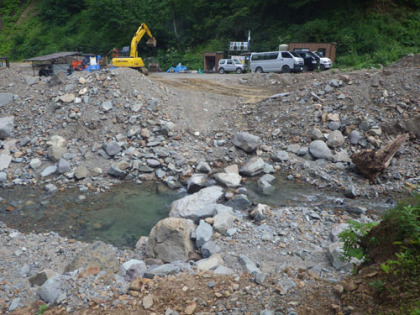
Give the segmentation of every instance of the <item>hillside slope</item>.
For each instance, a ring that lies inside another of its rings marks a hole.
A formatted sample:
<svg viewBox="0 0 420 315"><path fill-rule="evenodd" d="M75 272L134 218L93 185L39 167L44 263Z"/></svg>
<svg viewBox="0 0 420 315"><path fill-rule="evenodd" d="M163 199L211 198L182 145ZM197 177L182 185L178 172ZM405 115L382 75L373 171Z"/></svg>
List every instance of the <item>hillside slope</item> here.
<svg viewBox="0 0 420 315"><path fill-rule="evenodd" d="M203 50L227 50L229 41L250 41L251 51L277 50L279 43L298 41L337 42L337 65L367 67L377 64L388 64L411 52L416 54L420 48L420 4L416 0L384 1L333 1L329 0L281 1L255 1L245 4L239 1L214 1L210 4L200 1L183 0L175 1L148 1L120 0L70 1L40 0L36 1L14 0L3 0L0 4L0 54L18 60L38 55L67 50L77 50L90 53L105 54L115 47L120 48L129 44L132 36L141 22L146 22L158 40L158 48L154 50L140 46L140 55L145 56L154 56L165 68L181 62L191 68L201 67Z"/></svg>

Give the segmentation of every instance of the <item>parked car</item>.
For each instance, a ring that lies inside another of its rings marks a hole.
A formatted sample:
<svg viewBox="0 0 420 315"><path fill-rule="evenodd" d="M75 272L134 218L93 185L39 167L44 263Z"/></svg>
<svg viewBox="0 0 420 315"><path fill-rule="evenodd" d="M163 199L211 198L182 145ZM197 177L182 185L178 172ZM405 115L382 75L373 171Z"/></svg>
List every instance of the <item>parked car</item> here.
<svg viewBox="0 0 420 315"><path fill-rule="evenodd" d="M318 64L314 56L313 56L307 52L299 51L301 52L292 52L292 54L295 54L300 57L303 58L304 62L304 70L309 71L313 71L317 69L318 69Z"/></svg>
<svg viewBox="0 0 420 315"><path fill-rule="evenodd" d="M317 52L313 51L315 52L307 52L309 53L316 59L319 66L319 69L322 71L332 68L332 62L330 58L325 57L321 54Z"/></svg>
<svg viewBox="0 0 420 315"><path fill-rule="evenodd" d="M218 70L220 74L222 74L232 72L236 72L237 74L246 73L247 71L247 67L243 63L236 59L222 59L220 60L219 61Z"/></svg>
<svg viewBox="0 0 420 315"><path fill-rule="evenodd" d="M295 56L291 53L287 51L277 51L273 52L252 53L250 59L250 71L259 73L268 72L280 72L284 73L293 72L299 72L303 71L304 63L304 59L298 56Z"/></svg>

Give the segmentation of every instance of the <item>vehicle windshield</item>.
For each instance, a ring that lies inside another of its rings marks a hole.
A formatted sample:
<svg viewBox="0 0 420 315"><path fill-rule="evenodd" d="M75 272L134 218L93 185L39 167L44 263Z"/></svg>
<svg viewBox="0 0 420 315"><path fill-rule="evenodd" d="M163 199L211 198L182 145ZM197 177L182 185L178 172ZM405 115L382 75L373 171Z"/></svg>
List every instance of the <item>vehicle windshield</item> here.
<svg viewBox="0 0 420 315"><path fill-rule="evenodd" d="M298 53L294 52L291 52L291 54L295 57L301 57Z"/></svg>
<svg viewBox="0 0 420 315"><path fill-rule="evenodd" d="M234 58L234 63L237 64L242 64L239 60L235 59Z"/></svg>
<svg viewBox="0 0 420 315"><path fill-rule="evenodd" d="M320 58L323 58L323 56L322 56L316 52L312 52L312 54L313 54Z"/></svg>

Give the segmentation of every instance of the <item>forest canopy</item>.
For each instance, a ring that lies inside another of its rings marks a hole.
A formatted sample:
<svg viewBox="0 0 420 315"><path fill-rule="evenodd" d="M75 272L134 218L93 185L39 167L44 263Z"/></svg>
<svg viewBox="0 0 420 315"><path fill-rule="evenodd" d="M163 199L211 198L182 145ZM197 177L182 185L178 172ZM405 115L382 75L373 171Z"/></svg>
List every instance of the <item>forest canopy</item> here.
<svg viewBox="0 0 420 315"><path fill-rule="evenodd" d="M420 52L420 0L344 0L340 1L322 0L299 0L295 1L273 0L251 1L158 0L47 0L30 1L26 0L1 0L0 5L0 54L18 60L59 51L79 51L88 53L107 54L113 47L120 49L124 46L128 46L134 33L142 22L147 24L158 41L157 49L151 49L143 45L139 46L141 56L156 58L164 66L189 63L191 67L197 67L202 63L202 51L226 50L230 41L246 41L251 33L250 51L278 50L279 44L302 41L337 43L337 64L344 66L371 66L377 64L387 64L409 53Z"/></svg>

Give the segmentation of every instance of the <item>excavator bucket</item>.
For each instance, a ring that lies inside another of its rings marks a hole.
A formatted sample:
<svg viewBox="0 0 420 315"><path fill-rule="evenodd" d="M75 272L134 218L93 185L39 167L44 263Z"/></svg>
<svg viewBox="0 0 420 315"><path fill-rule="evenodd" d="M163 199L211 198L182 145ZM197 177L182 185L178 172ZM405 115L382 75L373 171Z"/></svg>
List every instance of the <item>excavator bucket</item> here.
<svg viewBox="0 0 420 315"><path fill-rule="evenodd" d="M155 38L150 38L146 43L147 46L150 47L156 47L157 41Z"/></svg>

